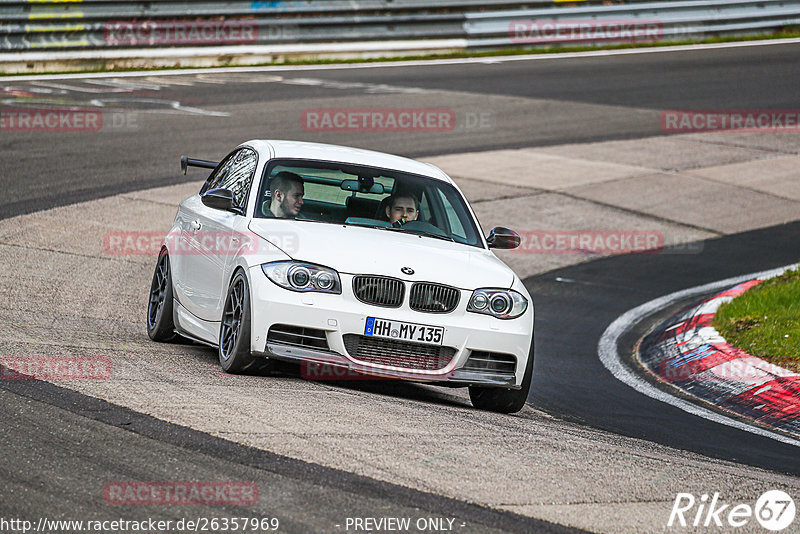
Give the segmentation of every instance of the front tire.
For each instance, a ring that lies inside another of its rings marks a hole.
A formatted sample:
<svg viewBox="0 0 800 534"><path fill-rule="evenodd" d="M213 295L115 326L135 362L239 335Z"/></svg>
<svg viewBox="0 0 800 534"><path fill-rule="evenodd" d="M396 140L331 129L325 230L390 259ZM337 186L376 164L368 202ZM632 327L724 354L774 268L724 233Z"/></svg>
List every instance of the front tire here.
<svg viewBox="0 0 800 534"><path fill-rule="evenodd" d="M235 374L246 372L264 372L269 370L271 362L265 358L251 356L251 317L250 290L247 278L243 271L238 270L230 283L224 306L220 329L218 353L220 364L223 370L228 373Z"/></svg>
<svg viewBox="0 0 800 534"><path fill-rule="evenodd" d="M520 411L524 406L530 391L533 373L534 359L533 340L531 340L531 346L529 352L528 361L521 386L521 389L517 390L498 388L489 388L474 386L469 386L469 392L471 401L474 407L478 409L508 414Z"/></svg>
<svg viewBox="0 0 800 534"><path fill-rule="evenodd" d="M173 319L173 290L171 278L171 271L169 257L166 249L163 249L159 255L151 284L147 316L147 333L152 340L162 342L170 341L176 337Z"/></svg>

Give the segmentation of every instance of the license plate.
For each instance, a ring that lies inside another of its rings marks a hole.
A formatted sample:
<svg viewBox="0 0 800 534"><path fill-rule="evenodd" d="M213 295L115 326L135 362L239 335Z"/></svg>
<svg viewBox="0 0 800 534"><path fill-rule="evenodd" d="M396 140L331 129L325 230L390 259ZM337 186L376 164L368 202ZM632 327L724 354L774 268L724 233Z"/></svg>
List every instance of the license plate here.
<svg viewBox="0 0 800 534"><path fill-rule="evenodd" d="M442 327L425 325L368 317L366 322L364 334L369 336L430 344L441 345L443 340L444 328Z"/></svg>

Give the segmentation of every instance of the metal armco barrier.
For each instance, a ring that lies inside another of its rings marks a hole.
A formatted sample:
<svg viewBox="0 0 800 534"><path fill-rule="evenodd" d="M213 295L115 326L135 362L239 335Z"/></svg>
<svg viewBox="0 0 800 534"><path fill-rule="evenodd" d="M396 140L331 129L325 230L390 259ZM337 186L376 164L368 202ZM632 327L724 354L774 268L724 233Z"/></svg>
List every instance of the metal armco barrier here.
<svg viewBox="0 0 800 534"><path fill-rule="evenodd" d="M635 1L605 5L601 2L579 2L483 0L233 0L220 2L159 0L137 1L107 0L0 0L0 64L13 54L19 62L29 55L54 60L71 57L78 51L96 51L104 58L113 58L115 49L124 57L132 57L137 49L146 55L157 49L168 55L177 56L176 47L212 55L216 47L228 55L240 47L243 52L269 54L332 54L342 50L356 55L361 50L381 50L381 43L394 43L385 50L486 49L564 44L599 44L625 42L654 42L723 34L757 34L800 24L800 0L721 1L705 0L645 2Z"/></svg>
<svg viewBox="0 0 800 534"><path fill-rule="evenodd" d="M592 44L603 40L590 38L594 34L605 36L606 41L637 40L636 36L626 37L618 35L622 28L609 32L609 25L655 26L657 31L650 35L641 35L640 41L664 41L733 33L742 34L763 32L800 24L800 1L717 1L692 1L653 2L608 6L589 6L553 9L513 10L466 14L465 30L470 39L469 47L493 47L529 43L561 43L581 40L588 37L584 42ZM543 26L542 21L558 22L567 27L567 31ZM574 25L580 29L581 22L588 27L585 34L569 31ZM570 24L566 21L577 21Z"/></svg>

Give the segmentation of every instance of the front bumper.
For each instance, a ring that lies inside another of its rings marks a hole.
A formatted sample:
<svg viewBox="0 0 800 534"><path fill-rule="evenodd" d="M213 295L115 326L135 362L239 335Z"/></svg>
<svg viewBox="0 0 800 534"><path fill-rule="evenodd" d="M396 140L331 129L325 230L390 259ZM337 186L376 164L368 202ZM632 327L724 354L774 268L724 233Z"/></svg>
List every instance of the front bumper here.
<svg viewBox="0 0 800 534"><path fill-rule="evenodd" d="M454 369L446 373L438 374L420 375L418 371L381 368L381 366L359 363L348 357L331 351L324 351L278 343L267 343L266 351L253 353L258 355L300 363L302 367L302 377L312 380L349 380L372 379L392 379L418 381L450 386L470 386L501 387L513 389L520 389L515 376L496 376L465 369Z"/></svg>
<svg viewBox="0 0 800 534"><path fill-rule="evenodd" d="M342 294L300 293L281 288L269 281L259 267L250 270L252 312L251 351L255 354L302 363L302 373L306 378L340 380L374 377L418 381L454 386L476 385L489 387L520 388L527 363L533 332L533 307L531 301L523 316L512 320L504 320L465 311L471 291L463 291L457 308L453 312L444 314L418 312L410 309L406 301L400 308L387 308L366 304L357 300L352 291L352 277L342 273ZM416 369L363 361L347 352L343 336L349 334L364 335L367 317L444 327L442 345L454 349L454 355L446 366L435 370ZM267 341L267 334L273 325L286 325L323 331L327 344L327 350ZM517 360L513 375L465 369L465 365L474 351L480 351L511 355Z"/></svg>

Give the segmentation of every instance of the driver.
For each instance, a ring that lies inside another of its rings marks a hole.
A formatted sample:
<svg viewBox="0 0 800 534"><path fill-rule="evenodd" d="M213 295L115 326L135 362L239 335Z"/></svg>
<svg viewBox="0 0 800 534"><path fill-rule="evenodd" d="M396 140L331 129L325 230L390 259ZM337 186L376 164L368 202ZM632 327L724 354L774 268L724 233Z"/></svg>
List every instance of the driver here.
<svg viewBox="0 0 800 534"><path fill-rule="evenodd" d="M270 184L270 196L271 200L270 207L265 214L267 217L286 218L295 218L299 213L303 205L304 187L303 179L297 174L287 171L280 171L272 180Z"/></svg>
<svg viewBox="0 0 800 534"><path fill-rule="evenodd" d="M398 226L417 219L419 212L419 202L413 195L407 194L400 193L392 196L385 209L388 220L393 226Z"/></svg>

